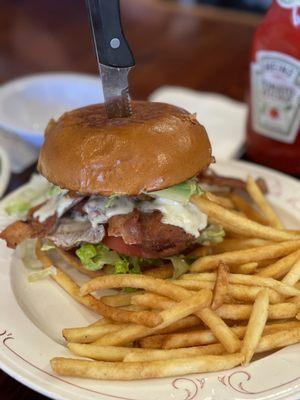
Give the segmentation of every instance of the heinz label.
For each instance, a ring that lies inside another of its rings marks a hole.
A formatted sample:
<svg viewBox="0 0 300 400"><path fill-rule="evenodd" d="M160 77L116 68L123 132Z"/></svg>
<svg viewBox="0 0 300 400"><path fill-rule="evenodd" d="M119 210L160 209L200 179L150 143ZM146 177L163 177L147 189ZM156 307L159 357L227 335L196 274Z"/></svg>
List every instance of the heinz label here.
<svg viewBox="0 0 300 400"><path fill-rule="evenodd" d="M290 9L291 11L291 13L292 21L295 26L299 26L300 24L300 17L298 13L298 12L300 5L300 0L277 0L277 3L282 7L286 9Z"/></svg>
<svg viewBox="0 0 300 400"><path fill-rule="evenodd" d="M296 59L279 52L269 51L260 51L256 53L256 61L251 64L251 88L252 94L251 98L252 104L252 125L254 130L262 135L275 139L282 142L291 143L295 141L300 125L300 62ZM288 3L288 0L277 0L284 2Z"/></svg>
<svg viewBox="0 0 300 400"><path fill-rule="evenodd" d="M291 8L300 6L300 1L298 0L277 0L278 4L283 7L286 8Z"/></svg>

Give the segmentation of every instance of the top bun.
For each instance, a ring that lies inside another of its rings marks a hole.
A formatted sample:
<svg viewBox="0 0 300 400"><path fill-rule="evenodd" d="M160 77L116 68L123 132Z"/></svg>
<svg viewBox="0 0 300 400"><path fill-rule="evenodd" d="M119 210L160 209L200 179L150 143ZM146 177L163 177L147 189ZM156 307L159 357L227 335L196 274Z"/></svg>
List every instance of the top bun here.
<svg viewBox="0 0 300 400"><path fill-rule="evenodd" d="M85 194L95 194L110 195L114 193L133 195L137 195L145 191L153 191L162 189L184 181L194 176L210 164L212 160L210 143L204 127L197 122L195 116L182 109L168 104L137 101L132 101L132 117L108 119L104 104L96 104L71 111L64 114L56 121L51 120L46 128L45 141L40 153L38 164L38 169L49 181L62 188Z"/></svg>

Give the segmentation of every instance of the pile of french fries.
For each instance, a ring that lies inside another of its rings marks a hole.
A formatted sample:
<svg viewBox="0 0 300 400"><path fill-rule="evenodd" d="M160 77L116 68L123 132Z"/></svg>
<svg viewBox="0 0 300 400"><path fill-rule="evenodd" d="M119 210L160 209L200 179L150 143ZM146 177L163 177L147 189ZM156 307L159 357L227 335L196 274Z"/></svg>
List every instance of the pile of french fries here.
<svg viewBox="0 0 300 400"><path fill-rule="evenodd" d="M226 237L223 242L200 247L192 252L198 258L192 264L189 272L175 280L171 279L173 269L168 265L151 270L142 275L108 275L95 277L80 287L56 264L57 273L51 277L77 301L102 316L91 325L77 328L66 328L62 332L70 352L78 358L52 358L51 363L52 369L60 375L109 380L130 380L165 377L230 369L239 365L248 365L256 353L264 353L300 342L300 232L285 229L278 217L253 179L249 177L247 181L248 200L236 193L223 194L208 192L202 196L194 196L191 201L208 215L210 222L222 225L226 232ZM114 295L97 297L94 292L100 293L104 289L116 289L135 288L136 292L126 293L118 291ZM36 251L45 268L54 264L49 253L41 251L38 243Z"/></svg>

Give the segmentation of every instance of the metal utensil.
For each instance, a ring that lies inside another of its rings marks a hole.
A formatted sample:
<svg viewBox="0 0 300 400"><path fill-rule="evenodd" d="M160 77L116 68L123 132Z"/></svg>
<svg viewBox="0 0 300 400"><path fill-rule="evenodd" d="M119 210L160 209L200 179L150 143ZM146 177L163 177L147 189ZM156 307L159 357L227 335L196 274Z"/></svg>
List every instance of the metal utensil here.
<svg viewBox="0 0 300 400"><path fill-rule="evenodd" d="M131 115L131 105L128 84L128 75L135 62L133 55L124 35L122 28L120 16L120 7L119 0L86 0L93 34L95 50L102 80L103 89L107 114L109 118L126 117Z"/></svg>

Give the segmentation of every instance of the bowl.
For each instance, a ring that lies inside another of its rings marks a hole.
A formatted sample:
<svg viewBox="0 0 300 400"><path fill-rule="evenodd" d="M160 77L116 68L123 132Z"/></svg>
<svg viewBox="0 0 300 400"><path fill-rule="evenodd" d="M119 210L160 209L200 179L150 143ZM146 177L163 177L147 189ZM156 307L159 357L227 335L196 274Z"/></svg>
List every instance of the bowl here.
<svg viewBox="0 0 300 400"><path fill-rule="evenodd" d="M8 131L15 133L25 140L37 146L41 146L43 142L44 131L48 122L52 118L56 119L62 114L67 111L87 105L96 103L103 102L103 95L101 82L99 77L85 74L69 73L48 73L27 76L9 82L0 86L0 127Z"/></svg>

